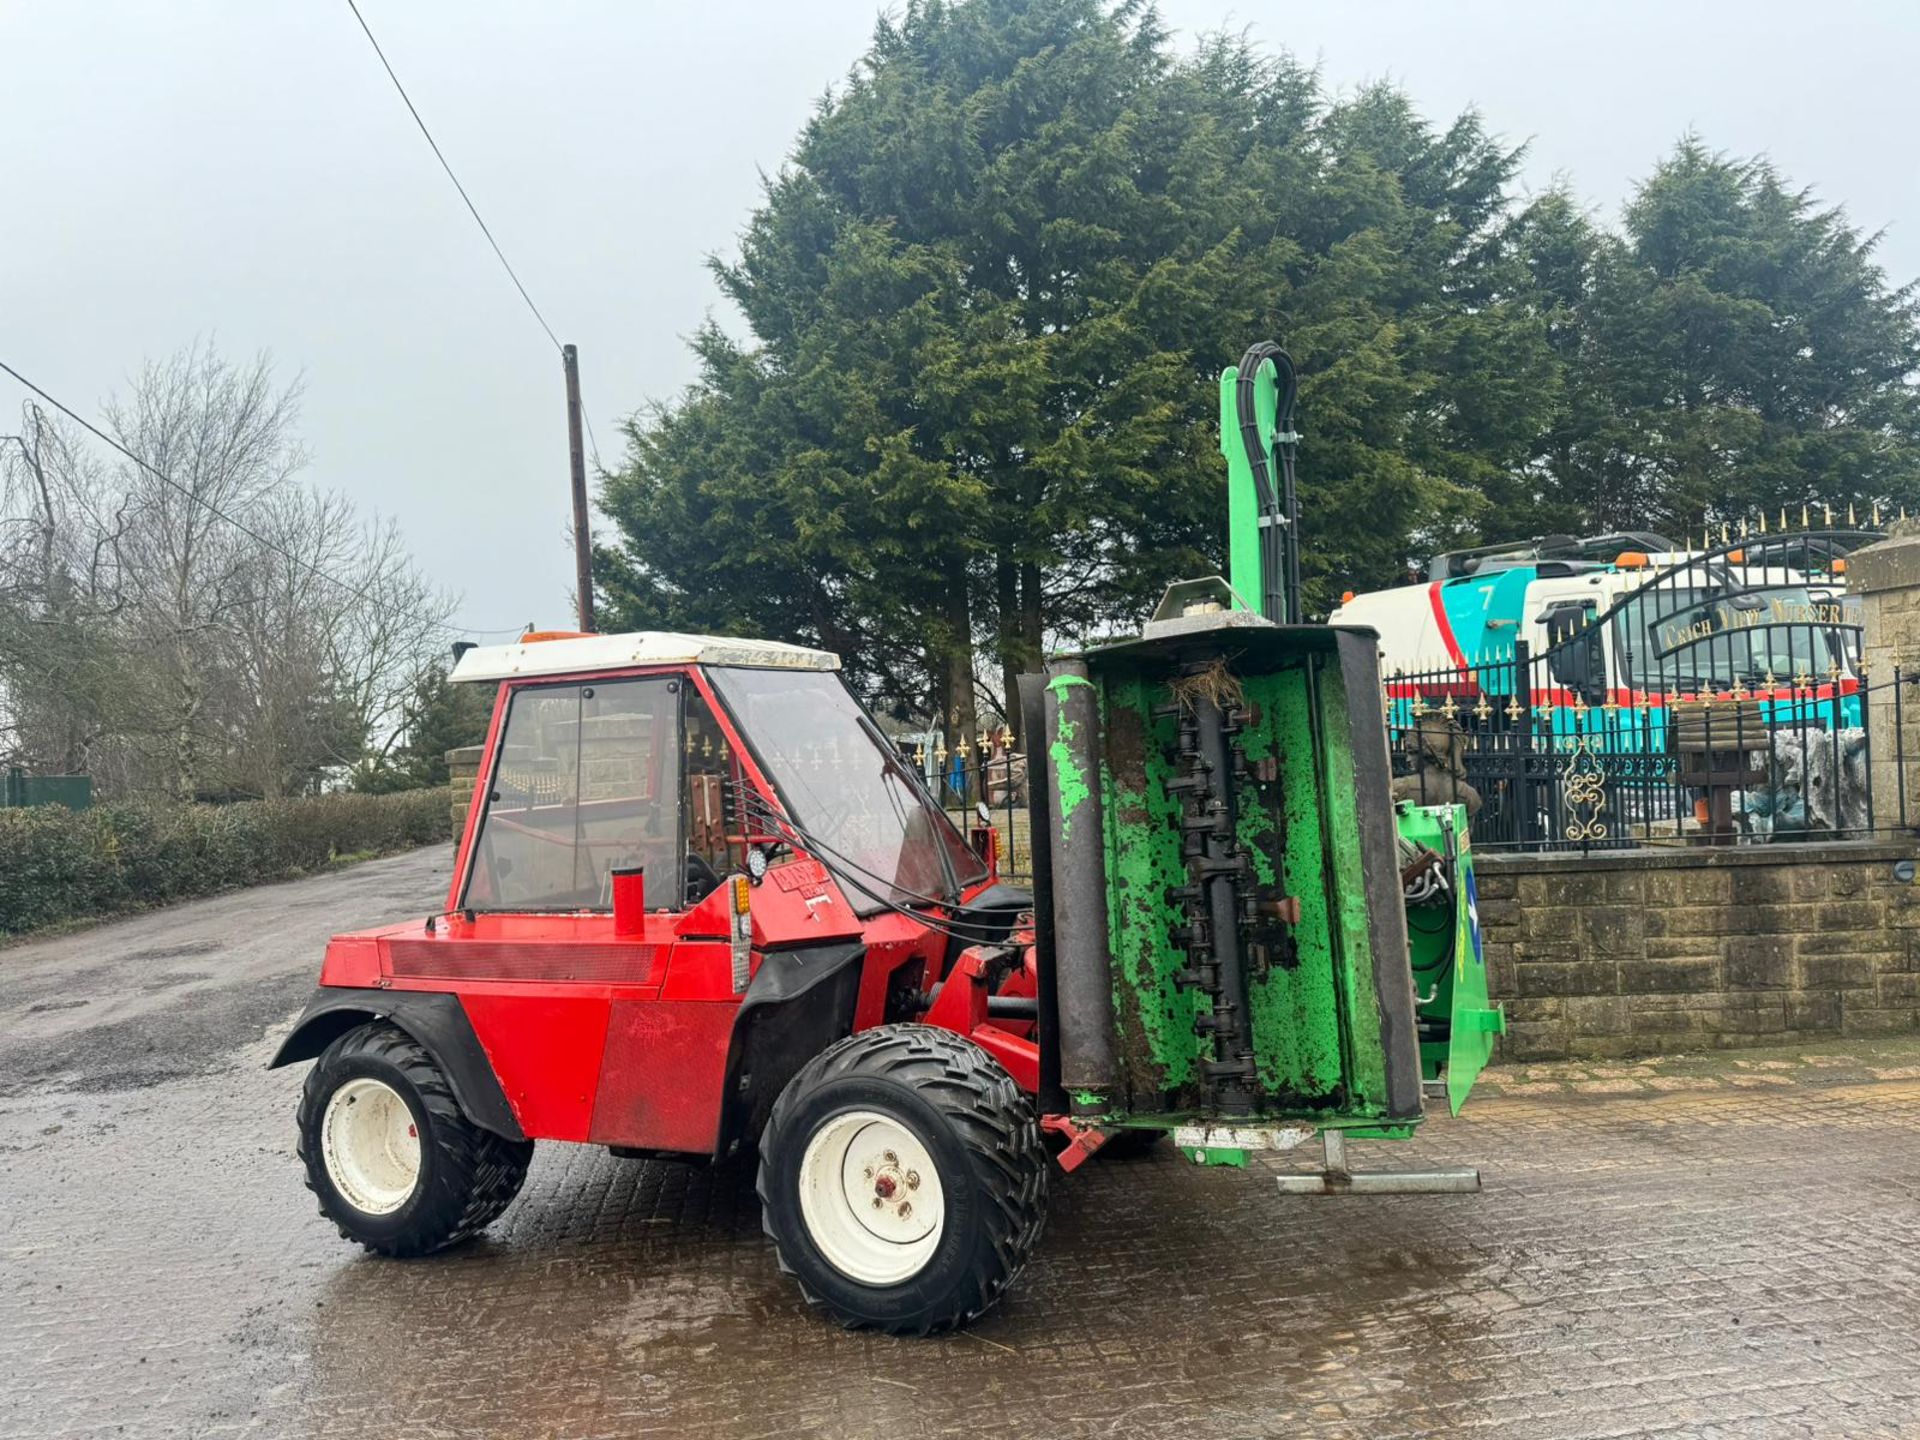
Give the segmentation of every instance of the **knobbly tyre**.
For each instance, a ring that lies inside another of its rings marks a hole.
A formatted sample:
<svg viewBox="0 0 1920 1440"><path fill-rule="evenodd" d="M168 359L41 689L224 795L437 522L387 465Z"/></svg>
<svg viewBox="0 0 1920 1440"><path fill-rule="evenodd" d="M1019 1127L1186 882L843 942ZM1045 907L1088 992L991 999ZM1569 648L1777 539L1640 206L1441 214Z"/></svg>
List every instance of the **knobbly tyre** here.
<svg viewBox="0 0 1920 1440"><path fill-rule="evenodd" d="M809 1302L844 1323L919 1335L962 1324L990 1307L1023 1268L1043 1229L1050 1173L1173 1135L1193 1160L1241 1165L1249 1149L1326 1138L1325 1189L1406 1188L1423 1177L1352 1175L1343 1164L1347 1137L1405 1137L1422 1118L1424 1078L1463 1100L1500 1022L1487 1005L1462 822L1445 808L1393 810L1371 632L1295 624L1289 366L1274 347L1257 347L1226 379L1234 540L1252 539L1256 611L1220 578L1175 586L1140 638L1058 658L1019 695L1032 751L1033 892L1002 882L991 829L964 838L846 688L833 654L772 642L681 634L568 635L463 651L452 678L498 687L484 760L442 913L330 942L315 997L271 1063L312 1061L298 1110L298 1150L322 1211L348 1238L384 1255L419 1256L461 1243L499 1216L523 1184L536 1140L599 1144L620 1157L755 1158L766 1231Z"/></svg>

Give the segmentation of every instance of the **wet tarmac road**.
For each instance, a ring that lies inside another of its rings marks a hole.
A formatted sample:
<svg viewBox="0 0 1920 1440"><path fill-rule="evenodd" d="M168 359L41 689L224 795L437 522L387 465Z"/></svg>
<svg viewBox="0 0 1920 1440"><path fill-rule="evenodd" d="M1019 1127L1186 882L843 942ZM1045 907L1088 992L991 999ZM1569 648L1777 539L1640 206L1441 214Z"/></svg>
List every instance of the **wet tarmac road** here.
<svg viewBox="0 0 1920 1440"><path fill-rule="evenodd" d="M1321 1436L1920 1436L1920 1041L1834 1048L1812 1062L1754 1055L1711 1065L1508 1072L1457 1121L1433 1124L1415 1144L1354 1146L1356 1164L1480 1163L1487 1183L1480 1196L1287 1199L1263 1170L1198 1170L1170 1157L1096 1163L1056 1183L1049 1234L1007 1303L966 1334L917 1343L837 1331L807 1314L762 1239L750 1175L620 1161L581 1147L543 1146L525 1192L489 1237L459 1253L415 1263L374 1260L348 1248L314 1212L291 1153L296 1074L261 1071L273 1038L303 1003L326 932L428 909L446 868L437 849L0 952L0 1436L887 1436Z"/></svg>

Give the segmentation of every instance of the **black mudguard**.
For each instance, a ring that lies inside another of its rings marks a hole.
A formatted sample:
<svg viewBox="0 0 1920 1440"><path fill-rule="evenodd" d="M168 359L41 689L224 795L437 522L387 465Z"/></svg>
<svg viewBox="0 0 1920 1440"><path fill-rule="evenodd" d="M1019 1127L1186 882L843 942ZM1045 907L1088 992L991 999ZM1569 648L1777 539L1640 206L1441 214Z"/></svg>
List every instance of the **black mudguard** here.
<svg viewBox="0 0 1920 1440"><path fill-rule="evenodd" d="M715 1157L723 1158L756 1141L776 1099L795 1073L822 1050L851 1033L865 951L864 944L857 941L765 953L735 1015Z"/></svg>
<svg viewBox="0 0 1920 1440"><path fill-rule="evenodd" d="M526 1138L509 1105L497 1077L456 994L322 986L269 1064L270 1069L316 1058L337 1037L365 1023L384 1020L401 1028L431 1054L444 1073L463 1114L475 1125L516 1142Z"/></svg>

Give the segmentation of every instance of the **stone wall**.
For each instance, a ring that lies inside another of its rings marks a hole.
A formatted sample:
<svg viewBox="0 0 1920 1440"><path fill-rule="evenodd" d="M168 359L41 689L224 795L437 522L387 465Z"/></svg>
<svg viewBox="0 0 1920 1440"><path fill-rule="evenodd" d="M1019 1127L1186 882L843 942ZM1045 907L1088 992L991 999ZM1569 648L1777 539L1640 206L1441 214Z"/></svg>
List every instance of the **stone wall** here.
<svg viewBox="0 0 1920 1440"><path fill-rule="evenodd" d="M1510 1025L1501 1052L1508 1059L1622 1056L1920 1029L1920 887L1913 883L1914 844L1846 844L1476 857L1479 906L1493 995L1505 1003Z"/></svg>
<svg viewBox="0 0 1920 1440"><path fill-rule="evenodd" d="M452 834L456 847L462 837L480 766L485 753L485 746L471 746L446 751L451 799Z"/></svg>

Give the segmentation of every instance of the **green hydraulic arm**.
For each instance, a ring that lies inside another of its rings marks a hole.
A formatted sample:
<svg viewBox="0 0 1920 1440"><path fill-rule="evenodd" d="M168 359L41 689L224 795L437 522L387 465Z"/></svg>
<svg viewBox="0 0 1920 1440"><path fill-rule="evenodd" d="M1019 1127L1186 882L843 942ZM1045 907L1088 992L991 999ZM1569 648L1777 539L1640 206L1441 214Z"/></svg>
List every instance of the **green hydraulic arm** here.
<svg viewBox="0 0 1920 1440"><path fill-rule="evenodd" d="M1298 437L1293 421L1298 385L1294 364L1286 351L1269 341L1250 346L1238 365L1228 368L1221 377L1221 447L1228 464L1230 583L1264 618L1280 623L1300 623L1299 513L1294 477Z"/></svg>
<svg viewBox="0 0 1920 1440"><path fill-rule="evenodd" d="M1347 1140L1407 1138L1426 1112L1422 1083L1443 1081L1457 1111L1503 1024L1487 992L1464 810L1394 804L1375 634L1363 628L1304 624L1295 468L1297 372L1286 350L1262 342L1221 375L1222 450L1229 470L1229 584L1216 575L1174 583L1140 635L1054 656L1022 694L1029 729L1046 737L1048 763L1030 771L1034 824L1048 831L1043 965L1056 977L1058 1087L1077 1124L1108 1132L1166 1130L1200 1164L1243 1164L1251 1149L1284 1149L1318 1133L1326 1150L1326 1171L1281 1176L1281 1189L1339 1193L1477 1189L1475 1171L1354 1172L1345 1160Z"/></svg>

